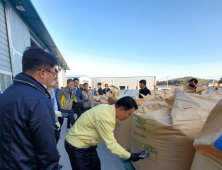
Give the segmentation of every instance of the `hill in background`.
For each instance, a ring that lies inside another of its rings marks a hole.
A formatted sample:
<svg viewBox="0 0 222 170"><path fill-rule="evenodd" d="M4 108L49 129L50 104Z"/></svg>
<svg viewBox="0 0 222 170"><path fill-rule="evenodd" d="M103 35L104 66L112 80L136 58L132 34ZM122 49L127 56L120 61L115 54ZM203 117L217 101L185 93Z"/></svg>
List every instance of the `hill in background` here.
<svg viewBox="0 0 222 170"><path fill-rule="evenodd" d="M190 79L195 78L198 80L198 84L201 85L207 85L209 80L210 79L203 79L195 77L184 77L180 78L176 78L169 80L168 81L168 85L171 86L169 85L174 86L182 86L188 83ZM167 81L157 81L158 82L155 84L159 85L163 85L161 86L167 85ZM216 81L215 79L215 83L218 83L217 79Z"/></svg>

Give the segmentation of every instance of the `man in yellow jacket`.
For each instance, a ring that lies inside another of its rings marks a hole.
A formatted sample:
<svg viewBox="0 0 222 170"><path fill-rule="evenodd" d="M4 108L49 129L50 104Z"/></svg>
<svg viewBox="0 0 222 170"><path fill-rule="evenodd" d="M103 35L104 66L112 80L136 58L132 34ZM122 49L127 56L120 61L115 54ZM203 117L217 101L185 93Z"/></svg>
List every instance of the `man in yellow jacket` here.
<svg viewBox="0 0 222 170"><path fill-rule="evenodd" d="M122 97L115 105L111 105L105 104L99 105L89 110L82 114L82 116L78 119L74 125L70 130L66 137L65 144L65 148L69 156L71 164L73 170L101 170L100 161L96 149L97 144L103 141L109 150L121 158L129 159L133 161L137 161L142 158L139 157L140 153L131 153L127 152L124 148L119 145L114 137L114 133L113 133L115 126L116 118L122 121L128 118L138 107L134 99L130 97Z"/></svg>

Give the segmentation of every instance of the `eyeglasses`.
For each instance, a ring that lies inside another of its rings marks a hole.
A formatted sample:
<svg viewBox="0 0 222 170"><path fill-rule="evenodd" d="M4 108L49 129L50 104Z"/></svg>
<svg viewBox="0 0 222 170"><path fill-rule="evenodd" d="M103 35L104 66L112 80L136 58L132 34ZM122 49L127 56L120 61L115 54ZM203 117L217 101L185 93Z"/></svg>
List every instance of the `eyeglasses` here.
<svg viewBox="0 0 222 170"><path fill-rule="evenodd" d="M53 74L53 78L56 79L58 77L58 73L50 71L51 70L45 69L43 69ZM37 69L39 71L42 69Z"/></svg>

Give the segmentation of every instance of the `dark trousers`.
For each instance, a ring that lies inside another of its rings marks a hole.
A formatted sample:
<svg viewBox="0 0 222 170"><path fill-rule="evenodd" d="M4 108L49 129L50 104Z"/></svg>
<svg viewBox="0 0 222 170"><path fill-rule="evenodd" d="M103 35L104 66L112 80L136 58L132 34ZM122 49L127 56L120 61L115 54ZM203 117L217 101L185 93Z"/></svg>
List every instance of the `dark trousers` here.
<svg viewBox="0 0 222 170"><path fill-rule="evenodd" d="M55 129L55 134L56 142L57 144L60 138L61 128L63 124L64 118L65 117L58 117L58 120L60 124L60 129L58 130Z"/></svg>
<svg viewBox="0 0 222 170"><path fill-rule="evenodd" d="M62 113L68 113L69 115L69 117L67 123L67 127L69 130L70 126L70 120L71 122L72 127L75 123L74 113L72 109L69 110L62 110Z"/></svg>
<svg viewBox="0 0 222 170"><path fill-rule="evenodd" d="M57 130L55 128L55 135L57 145L60 138L61 129Z"/></svg>
<svg viewBox="0 0 222 170"><path fill-rule="evenodd" d="M77 148L73 146L70 144L65 140L65 148L67 153L68 153L70 161L72 168L72 170L101 170L101 165L100 160L97 153L96 146L92 146L88 148Z"/></svg>
<svg viewBox="0 0 222 170"><path fill-rule="evenodd" d="M72 106L72 108L75 114L76 112L77 114L77 119L76 120L81 116L82 112L82 106Z"/></svg>

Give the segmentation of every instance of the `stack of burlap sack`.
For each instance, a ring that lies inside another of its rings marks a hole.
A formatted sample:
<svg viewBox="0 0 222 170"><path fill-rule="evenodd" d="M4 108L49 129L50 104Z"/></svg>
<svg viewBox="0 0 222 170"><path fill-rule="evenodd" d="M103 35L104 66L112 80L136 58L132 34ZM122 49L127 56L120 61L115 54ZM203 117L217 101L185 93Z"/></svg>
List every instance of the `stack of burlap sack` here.
<svg viewBox="0 0 222 170"><path fill-rule="evenodd" d="M197 138L195 139L194 146L196 150L196 152L192 165L191 170L222 170L222 100L220 100L211 112L201 132Z"/></svg>
<svg viewBox="0 0 222 170"><path fill-rule="evenodd" d="M102 95L98 95L98 92L96 97L95 95L93 98L94 100L94 106L96 106L100 104L109 104L111 105L116 103L118 99L119 100L121 97L121 91L118 90L118 88L112 85L110 87L109 85L110 91L106 92L106 94Z"/></svg>
<svg viewBox="0 0 222 170"><path fill-rule="evenodd" d="M137 98L138 96L137 100L136 98L135 100L138 106L141 106L144 102L151 101L163 101L167 98L173 95L173 93L169 91L160 91L154 90L156 91L152 91L151 94L151 95L144 96L143 94L140 94L143 98L139 98L139 93L138 94Z"/></svg>
<svg viewBox="0 0 222 170"><path fill-rule="evenodd" d="M184 86L174 94L164 100L150 100L143 103L133 115L130 119L121 122L117 120L116 128L114 133L118 143L119 143L129 151L136 152L143 150L150 153L149 157L132 164L136 170L143 170L147 169L152 170L190 170L195 153L195 149L193 145L195 138L197 138L200 133L209 114L222 97L222 93L211 93L204 95L201 94L206 90L206 85L195 90L190 88L189 86ZM198 170L198 161L204 158L199 156L200 154L198 149L195 163L193 163L194 169ZM218 162L218 160L212 155L208 156ZM161 95L156 97L158 98L163 97ZM220 128L222 123L220 119ZM211 138L210 136L206 136Z"/></svg>

